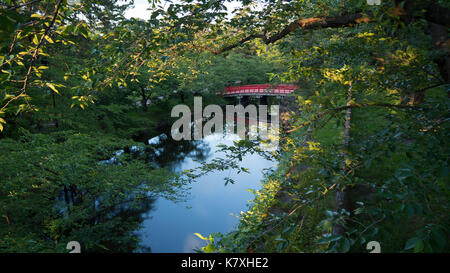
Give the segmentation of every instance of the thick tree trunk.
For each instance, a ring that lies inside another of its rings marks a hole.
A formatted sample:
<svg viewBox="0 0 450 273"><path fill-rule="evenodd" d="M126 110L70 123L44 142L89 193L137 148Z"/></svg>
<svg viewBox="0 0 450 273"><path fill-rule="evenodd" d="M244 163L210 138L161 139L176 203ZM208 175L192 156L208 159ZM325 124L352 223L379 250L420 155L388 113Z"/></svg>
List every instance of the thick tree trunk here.
<svg viewBox="0 0 450 273"><path fill-rule="evenodd" d="M144 91L142 91L141 96L141 100L142 108L144 112L147 112L148 108L147 103L148 97L146 96Z"/></svg>
<svg viewBox="0 0 450 273"><path fill-rule="evenodd" d="M352 108L348 106L346 112L343 141L343 150L342 152L344 160L344 165L342 170L342 174L344 177L348 169L347 164L347 155L348 151L347 150L349 145L351 124L351 116ZM348 193L346 187L341 183L337 185L335 197L335 211L340 212L343 210L349 211ZM343 235L345 232L345 223L341 223L334 226L332 232L333 235ZM351 105L352 96L351 89L351 84L348 93L347 106Z"/></svg>
<svg viewBox="0 0 450 273"><path fill-rule="evenodd" d="M434 48L442 52L443 53L436 57L434 61L438 66L442 77L446 84L450 84L450 41L448 33L448 27L430 22L429 22L429 29L433 44Z"/></svg>

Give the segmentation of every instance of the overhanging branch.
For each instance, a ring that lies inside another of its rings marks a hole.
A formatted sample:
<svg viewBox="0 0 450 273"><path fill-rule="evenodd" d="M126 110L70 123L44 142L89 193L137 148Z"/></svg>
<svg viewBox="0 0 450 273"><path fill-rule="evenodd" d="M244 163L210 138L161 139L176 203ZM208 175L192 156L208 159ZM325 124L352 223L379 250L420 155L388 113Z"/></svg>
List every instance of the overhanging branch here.
<svg viewBox="0 0 450 273"><path fill-rule="evenodd" d="M302 19L298 19L286 26L279 32L269 37L264 34L266 33L258 34L253 34L248 36L233 44L213 52L216 54L220 54L237 47L253 39L259 38L266 44L271 44L281 39L295 30L299 28L306 30L324 28L337 28L350 26L361 23L366 23L371 21L371 14L355 13L353 14L345 14L334 17L322 17ZM425 19L428 21L445 26L450 26L450 9L441 6L434 2L426 5Z"/></svg>
<svg viewBox="0 0 450 273"><path fill-rule="evenodd" d="M361 103L359 104L350 104L345 106L329 109L315 115L312 119L301 124L301 125L294 128L286 131L286 133L290 133L304 127L309 125L317 121L330 114L333 114L344 110L356 108L373 107L379 107L394 108L403 109L420 110L424 110L427 108L411 105L402 105L383 103Z"/></svg>
<svg viewBox="0 0 450 273"><path fill-rule="evenodd" d="M249 41L254 39L259 38L266 44L270 44L275 42L281 39L290 33L298 28L305 29L303 30L325 28L329 27L334 28L350 26L352 25L370 21L369 17L360 13L356 13L354 14L347 14L334 17L323 17L303 19L299 19L291 23L284 28L279 32L269 37L264 34L253 34L248 36L233 44L223 48L214 52L216 54L220 54L227 51L239 46Z"/></svg>

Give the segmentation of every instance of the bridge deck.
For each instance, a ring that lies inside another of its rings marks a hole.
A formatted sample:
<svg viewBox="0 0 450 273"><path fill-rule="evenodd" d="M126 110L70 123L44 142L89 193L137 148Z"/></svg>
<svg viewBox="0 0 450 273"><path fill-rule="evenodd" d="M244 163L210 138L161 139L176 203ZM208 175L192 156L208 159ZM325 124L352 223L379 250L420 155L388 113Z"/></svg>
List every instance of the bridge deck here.
<svg viewBox="0 0 450 273"><path fill-rule="evenodd" d="M223 91L219 92L219 95L226 97L235 96L262 95L267 96L285 96L291 93L299 87L289 84L277 85L259 84L257 85L253 85L233 86L225 87Z"/></svg>

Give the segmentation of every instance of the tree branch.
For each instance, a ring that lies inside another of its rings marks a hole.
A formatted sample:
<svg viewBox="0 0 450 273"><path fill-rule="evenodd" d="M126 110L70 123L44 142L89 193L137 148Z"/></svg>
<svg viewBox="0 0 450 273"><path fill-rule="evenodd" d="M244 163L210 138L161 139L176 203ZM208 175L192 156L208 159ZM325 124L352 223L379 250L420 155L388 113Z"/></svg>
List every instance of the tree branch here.
<svg viewBox="0 0 450 273"><path fill-rule="evenodd" d="M354 14L347 14L334 17L323 17L303 19L299 19L291 23L279 32L269 37L264 34L254 34L250 35L234 44L221 49L214 52L216 54L220 54L226 51L230 50L243 44L249 41L254 39L259 38L266 44L270 44L275 42L281 39L292 32L298 28L305 30L311 29L326 28L330 27L333 28L344 27L352 25L370 21L369 17L360 13L356 13Z"/></svg>
<svg viewBox="0 0 450 273"><path fill-rule="evenodd" d="M345 27L361 23L366 23L371 21L371 14L364 15L363 13L356 13L354 14L345 14L334 17L324 17L301 19L296 20L285 27L279 32L269 37L266 36L265 33L259 34L253 34L248 36L233 44L218 50L214 51L214 54L220 54L237 47L253 39L259 38L266 44L271 44L281 39L295 30L299 28L306 30L310 29L329 28L327 27L334 28ZM441 6L434 2L426 5L425 19L430 22L446 26L450 26L450 9Z"/></svg>
<svg viewBox="0 0 450 273"><path fill-rule="evenodd" d="M352 104L336 108L330 109L327 110L317 114L310 120L303 123L299 126L292 129L286 131L286 133L289 133L297 130L311 124L329 114L334 113L345 110L354 108L373 107L385 107L389 108L410 109L416 109L420 108L418 106L408 105L401 105L382 103L362 103L360 104Z"/></svg>
<svg viewBox="0 0 450 273"><path fill-rule="evenodd" d="M13 6L8 8L8 10L12 10L22 8L22 7L30 5L37 2L39 2L42 0L35 0L27 3L23 3L19 5Z"/></svg>
<svg viewBox="0 0 450 273"><path fill-rule="evenodd" d="M27 71L27 73L25 77L23 82L23 86L20 94L10 99L0 110L1 111L2 111L13 101L19 98L24 96L26 93L27 85L32 69L32 68L36 61L38 57L39 49L44 41L45 37L46 36L47 36L49 31L54 24L58 15L60 7L62 3L62 0L59 0L56 5L52 20L48 26L46 27L44 32L41 36L40 39L33 52L31 61Z"/></svg>

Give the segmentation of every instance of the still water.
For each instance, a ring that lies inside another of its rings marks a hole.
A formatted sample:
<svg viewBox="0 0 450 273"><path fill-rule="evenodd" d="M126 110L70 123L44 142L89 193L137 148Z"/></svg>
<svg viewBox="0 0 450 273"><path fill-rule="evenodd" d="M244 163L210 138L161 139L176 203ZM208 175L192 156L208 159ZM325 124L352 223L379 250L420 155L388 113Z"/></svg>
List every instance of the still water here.
<svg viewBox="0 0 450 273"><path fill-rule="evenodd" d="M142 240L141 245L155 253L186 252L194 252L194 248L205 246L205 242L193 234L198 233L206 236L214 232L230 232L237 226L239 212L247 210L247 205L254 196L248 189L261 189L260 182L263 178L263 170L275 167L276 162L271 162L256 154L244 156L241 166L249 169L249 173L238 173L234 171L214 172L199 178L192 185L186 202L174 202L161 197L156 200L152 209L145 214L142 228L138 232ZM148 140L155 157L155 162L161 166L167 167L174 171L180 171L197 167L199 163L193 160L207 161L217 157L224 157L223 153L218 152L218 144L232 145L234 141L239 139L236 134L212 134L198 141L175 142L165 135ZM224 177L231 177L236 183L225 185Z"/></svg>

